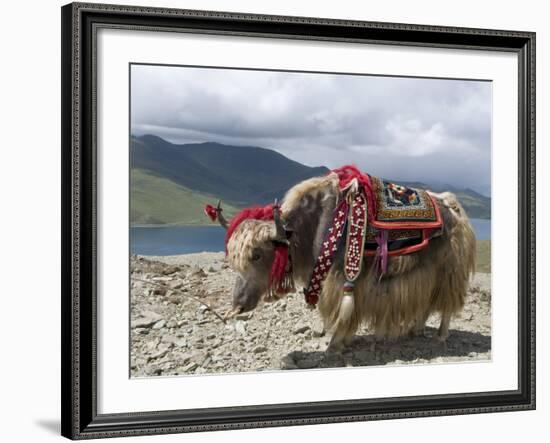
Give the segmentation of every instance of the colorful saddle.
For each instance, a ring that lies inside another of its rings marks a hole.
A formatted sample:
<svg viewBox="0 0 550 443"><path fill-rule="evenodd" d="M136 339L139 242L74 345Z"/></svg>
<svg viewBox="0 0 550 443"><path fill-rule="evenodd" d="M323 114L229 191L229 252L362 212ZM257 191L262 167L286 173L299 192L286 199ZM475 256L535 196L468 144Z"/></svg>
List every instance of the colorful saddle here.
<svg viewBox="0 0 550 443"><path fill-rule="evenodd" d="M429 193L423 190L405 187L362 173L354 166L345 166L331 171L338 175L340 188L344 197L334 210L333 221L326 234L308 286L304 292L307 302L312 305L316 304L323 282L331 267L335 253L345 239L344 273L346 280L344 287L344 295L351 296L353 292L354 282L360 274L364 256L374 256L379 279L387 272L388 257L418 252L428 246L430 240L442 233L442 221L439 208Z"/></svg>
<svg viewBox="0 0 550 443"><path fill-rule="evenodd" d="M379 244L376 239L377 235L387 236L387 246L389 255L400 255L414 252L426 247L430 239L440 234L442 225L440 212L432 197L424 190L410 188L383 180L375 177L369 176L371 184L370 192L374 195L374 206L366 233L366 255L376 255L376 251Z"/></svg>

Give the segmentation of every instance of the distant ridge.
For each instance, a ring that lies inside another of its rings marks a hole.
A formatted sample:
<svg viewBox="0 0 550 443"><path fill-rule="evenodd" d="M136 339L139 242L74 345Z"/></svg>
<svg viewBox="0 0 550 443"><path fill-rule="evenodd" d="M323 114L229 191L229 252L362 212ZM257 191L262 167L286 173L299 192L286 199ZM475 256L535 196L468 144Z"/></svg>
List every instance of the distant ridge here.
<svg viewBox="0 0 550 443"><path fill-rule="evenodd" d="M328 173L329 169L323 166L310 167L292 160L273 150L251 146L232 146L211 142L192 144L174 144L154 135L131 136L131 224L203 224L208 222L201 210L205 203L214 203L221 198L228 215L245 206L270 203L276 198L281 199L289 188L303 180ZM469 215L476 218L490 218L490 199L470 190L461 190L445 188L456 193ZM445 190L418 182L400 183L409 186L432 189L436 192Z"/></svg>

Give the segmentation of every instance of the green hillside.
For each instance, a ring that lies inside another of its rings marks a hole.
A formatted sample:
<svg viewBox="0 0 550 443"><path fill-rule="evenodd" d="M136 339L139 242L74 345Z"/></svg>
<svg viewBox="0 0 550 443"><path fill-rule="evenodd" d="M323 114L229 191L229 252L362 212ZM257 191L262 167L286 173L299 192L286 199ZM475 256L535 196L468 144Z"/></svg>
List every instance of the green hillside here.
<svg viewBox="0 0 550 443"><path fill-rule="evenodd" d="M457 198L470 218L487 219L491 219L491 199L469 190L463 191L454 191Z"/></svg>
<svg viewBox="0 0 550 443"><path fill-rule="evenodd" d="M150 172L138 169L132 169L131 178L130 221L132 225L170 224L193 225L201 225L211 223L202 210L207 203L214 204L218 201L216 197L196 192L175 183L168 179L157 176ZM224 215L229 219L238 209L228 204L223 203Z"/></svg>
<svg viewBox="0 0 550 443"><path fill-rule="evenodd" d="M131 136L131 223L136 224L207 224L208 220L202 211L205 203L215 204L218 198L223 201L227 219L239 208L257 204L266 204L282 198L288 189L305 179L326 174L329 170L325 167L310 167L296 162L273 150L259 147L225 145L213 142L176 145L154 135ZM449 191L455 193L470 218L491 219L491 199L470 189L416 182L402 182L397 179L396 183L411 187L430 189L436 192Z"/></svg>
<svg viewBox="0 0 550 443"><path fill-rule="evenodd" d="M238 207L242 207L254 204L268 204L276 198L281 199L286 190L302 180L327 173L328 169L324 167L310 167L296 162L273 150L258 147L244 146L232 146L215 143L185 144L181 145L173 144L153 135L145 135L131 138L131 169L139 169L152 172L156 175L167 179L179 185L197 192L209 195L218 195L224 201Z"/></svg>

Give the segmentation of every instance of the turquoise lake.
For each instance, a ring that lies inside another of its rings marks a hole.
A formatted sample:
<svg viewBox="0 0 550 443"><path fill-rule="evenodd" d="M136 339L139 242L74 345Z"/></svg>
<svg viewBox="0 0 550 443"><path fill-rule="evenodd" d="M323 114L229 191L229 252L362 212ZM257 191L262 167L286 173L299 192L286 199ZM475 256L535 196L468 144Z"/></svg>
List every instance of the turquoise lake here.
<svg viewBox="0 0 550 443"><path fill-rule="evenodd" d="M130 250L131 254L147 255L175 255L200 252L218 252L224 250L224 242L225 230L220 226L166 226L164 227L134 227L130 228ZM470 219L475 230L477 239L482 240L489 240L491 237L491 220L479 219Z"/></svg>

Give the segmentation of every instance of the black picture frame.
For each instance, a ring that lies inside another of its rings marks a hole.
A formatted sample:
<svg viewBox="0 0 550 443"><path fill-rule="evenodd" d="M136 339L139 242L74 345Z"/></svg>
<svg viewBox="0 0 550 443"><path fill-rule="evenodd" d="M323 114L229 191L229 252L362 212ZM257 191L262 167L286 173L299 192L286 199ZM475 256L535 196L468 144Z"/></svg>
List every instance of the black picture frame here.
<svg viewBox="0 0 550 443"><path fill-rule="evenodd" d="M526 32L296 17L259 15L96 4L72 3L61 8L62 85L62 304L62 436L75 439L128 436L258 427L293 425L522 410L535 409L535 33ZM96 331L97 314L96 309L96 183L98 175L96 160L94 59L95 55L95 32L98 27L196 32L298 39L503 51L517 54L519 65L519 142L518 146L519 176L518 324L519 366L518 390L376 399L363 399L302 403L107 414L97 414Z"/></svg>

